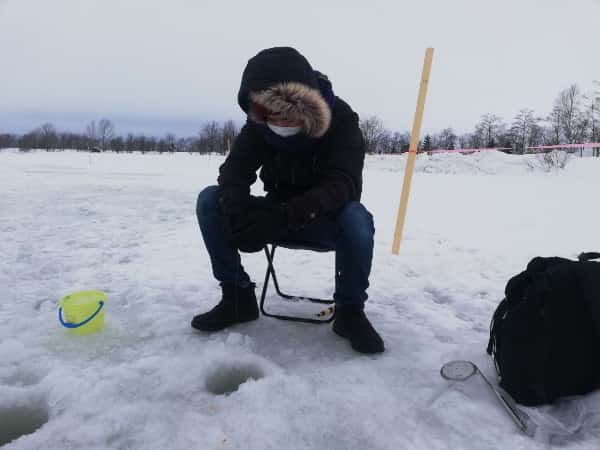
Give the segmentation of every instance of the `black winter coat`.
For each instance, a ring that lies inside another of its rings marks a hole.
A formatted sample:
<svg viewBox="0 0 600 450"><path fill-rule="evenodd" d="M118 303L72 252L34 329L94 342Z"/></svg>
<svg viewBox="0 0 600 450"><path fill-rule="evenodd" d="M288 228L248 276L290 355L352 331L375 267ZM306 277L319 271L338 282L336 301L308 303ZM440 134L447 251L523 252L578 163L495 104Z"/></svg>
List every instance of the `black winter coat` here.
<svg viewBox="0 0 600 450"><path fill-rule="evenodd" d="M229 205L243 202L250 196L250 186L257 180L256 173L260 167L260 176L269 198L286 203L288 226L292 229L299 229L308 224L333 215L349 201L360 200L362 189L362 174L365 152L364 140L358 124L358 116L346 102L336 96L329 127L305 149L294 151L286 151L272 147L253 125L252 114L236 139L228 156L219 170L218 183L221 189L221 202ZM279 48L278 58L282 53L287 57L295 58L290 66L296 67L294 72L278 76L286 81L294 81L315 88L314 81L305 77L304 72L298 76L297 66L305 68L307 60L299 60L293 49ZM259 73L266 58L260 54L250 60L242 81L240 92L252 92L252 80L248 76L248 72ZM240 103L245 110L249 107L243 101L245 97L241 96ZM273 51L266 56L273 57Z"/></svg>

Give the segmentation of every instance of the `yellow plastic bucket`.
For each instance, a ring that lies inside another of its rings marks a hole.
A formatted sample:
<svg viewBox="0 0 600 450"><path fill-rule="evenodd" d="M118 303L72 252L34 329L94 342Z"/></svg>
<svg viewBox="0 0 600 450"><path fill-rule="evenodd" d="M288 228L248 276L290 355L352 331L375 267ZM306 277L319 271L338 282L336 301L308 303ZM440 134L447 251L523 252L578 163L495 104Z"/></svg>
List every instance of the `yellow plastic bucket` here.
<svg viewBox="0 0 600 450"><path fill-rule="evenodd" d="M77 335L86 335L101 330L104 324L104 306L106 302L106 295L100 291L90 290L92 291L81 291L67 295L60 300L60 305L58 313L60 323L72 334Z"/></svg>

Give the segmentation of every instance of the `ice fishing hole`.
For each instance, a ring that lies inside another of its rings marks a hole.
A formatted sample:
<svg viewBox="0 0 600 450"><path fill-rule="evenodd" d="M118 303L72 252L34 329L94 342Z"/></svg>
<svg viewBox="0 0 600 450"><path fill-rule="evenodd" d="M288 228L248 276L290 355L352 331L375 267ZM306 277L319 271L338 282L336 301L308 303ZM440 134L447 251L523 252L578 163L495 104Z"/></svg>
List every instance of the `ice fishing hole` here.
<svg viewBox="0 0 600 450"><path fill-rule="evenodd" d="M243 365L232 365L222 366L218 368L212 373L208 377L206 381L206 389L210 392L216 395L226 395L236 391L242 384L251 379L256 380L264 377L264 373L258 366L249 364Z"/></svg>
<svg viewBox="0 0 600 450"><path fill-rule="evenodd" d="M43 426L49 419L48 411L40 404L27 406L0 407L0 447L22 436L33 433Z"/></svg>

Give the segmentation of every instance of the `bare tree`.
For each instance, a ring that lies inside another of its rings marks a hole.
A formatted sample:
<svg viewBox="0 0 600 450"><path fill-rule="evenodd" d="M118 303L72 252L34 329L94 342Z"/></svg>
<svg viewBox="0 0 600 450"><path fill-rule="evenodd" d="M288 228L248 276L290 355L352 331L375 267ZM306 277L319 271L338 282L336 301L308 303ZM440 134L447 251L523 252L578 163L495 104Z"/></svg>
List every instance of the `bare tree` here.
<svg viewBox="0 0 600 450"><path fill-rule="evenodd" d="M152 136L145 138L145 151L151 152L156 151L157 151L158 143L156 138Z"/></svg>
<svg viewBox="0 0 600 450"><path fill-rule="evenodd" d="M58 140L57 144L57 148L61 148L59 149L64 150L67 148L74 148L69 146L72 140L72 134L68 132L62 132L57 135Z"/></svg>
<svg viewBox="0 0 600 450"><path fill-rule="evenodd" d="M167 151L172 153L176 151L177 150L176 145L176 138L175 134L171 133L167 133L165 137L165 142L167 146Z"/></svg>
<svg viewBox="0 0 600 450"><path fill-rule="evenodd" d="M88 151L97 145L98 138L98 134L95 121L93 119L86 127L86 132L85 134L88 140Z"/></svg>
<svg viewBox="0 0 600 450"><path fill-rule="evenodd" d="M454 149L457 139L456 135L451 127L444 129L433 137L433 146L438 148L447 149Z"/></svg>
<svg viewBox="0 0 600 450"><path fill-rule="evenodd" d="M516 151L520 153L524 153L529 145L540 143L541 137L541 129L539 123L541 119L535 116L533 110L529 109L521 109L520 111L513 120L510 130L511 141Z"/></svg>
<svg viewBox="0 0 600 450"><path fill-rule="evenodd" d="M115 128L113 123L109 120L103 117L98 124L97 130L97 134L100 144L100 148L104 151L115 135Z"/></svg>
<svg viewBox="0 0 600 450"><path fill-rule="evenodd" d="M574 84L561 92L555 102L553 112L556 111L562 134L566 143L576 143L583 139L583 135L586 127L585 120L581 107L582 101L582 95L578 86Z"/></svg>
<svg viewBox="0 0 600 450"><path fill-rule="evenodd" d="M138 135L134 137L133 142L133 147L134 151L140 151L144 155L147 151L147 137L143 135Z"/></svg>
<svg viewBox="0 0 600 450"><path fill-rule="evenodd" d="M588 130L586 130L586 136L590 142L594 142L596 143L600 141L600 81L593 81L596 89L590 93L583 96L585 103L585 109L586 123L588 126ZM598 149L593 149L593 156L600 156L600 148Z"/></svg>
<svg viewBox="0 0 600 450"><path fill-rule="evenodd" d="M475 131L472 136L472 145L475 147L495 147L499 145L500 140L500 136L504 131L505 126L502 121L501 117L497 116L498 115L488 113L482 116L479 123L475 126Z"/></svg>
<svg viewBox="0 0 600 450"><path fill-rule="evenodd" d="M135 137L132 133L128 133L128 134L125 139L124 147L126 151L130 153L136 150L136 144Z"/></svg>
<svg viewBox="0 0 600 450"><path fill-rule="evenodd" d="M458 137L458 144L459 148L469 148L473 147L472 142L473 144L473 135L470 133L465 133L459 136Z"/></svg>
<svg viewBox="0 0 600 450"><path fill-rule="evenodd" d="M19 141L19 147L20 151L24 151L25 152L35 148L39 148L39 128L35 129L23 135Z"/></svg>
<svg viewBox="0 0 600 450"><path fill-rule="evenodd" d="M194 152L194 149L196 145L196 139L192 137L188 137L186 138L182 138L178 139L176 146L178 150L178 151L187 152L191 154Z"/></svg>
<svg viewBox="0 0 600 450"><path fill-rule="evenodd" d="M381 148L382 139L386 132L382 122L377 116L372 116L368 118L360 121L359 125L363 136L367 153L378 153Z"/></svg>
<svg viewBox="0 0 600 450"><path fill-rule="evenodd" d="M50 123L45 123L35 131L39 137L38 145L48 151L55 149L58 143L58 135L56 130L54 126Z"/></svg>
<svg viewBox="0 0 600 450"><path fill-rule="evenodd" d="M123 137L119 136L116 136L112 138L110 142L110 149L118 153L123 152L125 149L125 143Z"/></svg>
<svg viewBox="0 0 600 450"><path fill-rule="evenodd" d="M562 137L561 114L559 108L555 105L552 110L546 119L548 126L545 131L546 131L545 143L551 145L557 145L561 143Z"/></svg>
<svg viewBox="0 0 600 450"><path fill-rule="evenodd" d="M229 152L233 143L238 133L237 128L235 124L232 120L229 120L224 123L222 130L222 142L221 147L223 155L224 154Z"/></svg>
<svg viewBox="0 0 600 450"><path fill-rule="evenodd" d="M222 140L221 138L222 134L221 129L219 123L215 121L211 121L203 125L203 126L199 133L198 148L199 153L215 153L219 152Z"/></svg>
<svg viewBox="0 0 600 450"><path fill-rule="evenodd" d="M7 134L0 134L0 149L7 148L16 147L18 139L16 135L14 135L6 133Z"/></svg>
<svg viewBox="0 0 600 450"><path fill-rule="evenodd" d="M402 133L398 132L394 132L391 139L392 153L399 153L408 152L410 145L410 140L411 138L410 133L406 131Z"/></svg>
<svg viewBox="0 0 600 450"><path fill-rule="evenodd" d="M385 129L381 136L379 140L377 151L380 153L391 153L394 151L393 144L394 146L393 140L393 136L390 130Z"/></svg>
<svg viewBox="0 0 600 450"><path fill-rule="evenodd" d="M591 113L592 117L592 142L596 143L600 142L600 81L596 80L595 82L594 80L595 90L592 95L592 109ZM600 157L600 148L594 149L596 157Z"/></svg>

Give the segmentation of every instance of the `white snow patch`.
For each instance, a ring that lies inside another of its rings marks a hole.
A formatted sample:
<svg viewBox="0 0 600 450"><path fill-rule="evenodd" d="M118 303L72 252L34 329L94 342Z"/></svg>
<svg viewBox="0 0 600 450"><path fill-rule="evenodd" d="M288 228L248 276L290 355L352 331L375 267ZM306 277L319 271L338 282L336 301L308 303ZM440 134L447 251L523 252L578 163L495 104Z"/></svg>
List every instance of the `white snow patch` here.
<svg viewBox="0 0 600 450"><path fill-rule="evenodd" d="M0 414L29 410L48 420L38 430L6 445L7 449L279 449L543 449L550 440L569 449L595 449L600 435L600 392L545 408L525 409L544 430L532 440L520 434L483 383L474 378L464 383L450 383L439 377L439 367L450 359L470 359L493 380L494 366L485 352L490 317L502 294L506 281L536 255L576 256L580 251L598 250L600 159L574 157L564 171L530 171L526 157L497 154L419 156L400 256L390 254L406 157L367 157L363 201L375 216L376 246L367 313L386 341L387 352L375 358L356 354L327 327L283 322L265 318L211 335L195 334L188 324L193 315L214 305L219 295L194 214L196 195L206 186L215 184L221 156L57 153L2 151L0 155L0 376ZM332 293L333 255L281 250L276 263L282 284L288 291L325 296ZM80 289L101 289L107 293L106 327L101 333L83 337L70 336L55 317L60 297ZM265 267L263 254L243 255L246 269L261 288ZM219 396L210 380L220 379L227 385ZM271 289L268 301L276 303Z"/></svg>

